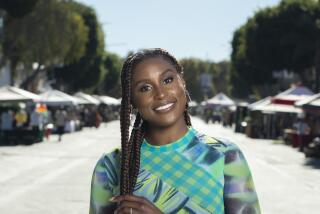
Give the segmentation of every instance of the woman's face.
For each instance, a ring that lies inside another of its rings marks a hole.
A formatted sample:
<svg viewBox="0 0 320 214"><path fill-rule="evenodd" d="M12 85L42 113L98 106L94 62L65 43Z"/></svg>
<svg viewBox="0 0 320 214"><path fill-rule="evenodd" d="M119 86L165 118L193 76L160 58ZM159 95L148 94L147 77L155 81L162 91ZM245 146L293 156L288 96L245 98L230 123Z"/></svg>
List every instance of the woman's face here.
<svg viewBox="0 0 320 214"><path fill-rule="evenodd" d="M132 88L133 104L138 110L144 120L148 122L149 126L156 127L166 127L185 124L183 112L184 112L186 104L185 83L181 76L173 65L161 57L155 57L144 60L138 64L133 71L132 82Z"/></svg>

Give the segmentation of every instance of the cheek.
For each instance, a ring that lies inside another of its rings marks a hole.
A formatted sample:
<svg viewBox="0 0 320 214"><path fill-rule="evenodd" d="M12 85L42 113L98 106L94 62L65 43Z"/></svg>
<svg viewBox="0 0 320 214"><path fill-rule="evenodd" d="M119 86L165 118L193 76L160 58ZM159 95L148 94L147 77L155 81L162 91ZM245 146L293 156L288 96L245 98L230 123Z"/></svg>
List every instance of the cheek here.
<svg viewBox="0 0 320 214"><path fill-rule="evenodd" d="M182 101L186 101L186 95L185 90L183 86L179 84L175 91L175 92L178 98L179 97Z"/></svg>
<svg viewBox="0 0 320 214"><path fill-rule="evenodd" d="M139 110L142 109L140 110L144 109L149 106L150 100L150 98L146 96L137 96L133 99L134 103L133 101L135 107Z"/></svg>

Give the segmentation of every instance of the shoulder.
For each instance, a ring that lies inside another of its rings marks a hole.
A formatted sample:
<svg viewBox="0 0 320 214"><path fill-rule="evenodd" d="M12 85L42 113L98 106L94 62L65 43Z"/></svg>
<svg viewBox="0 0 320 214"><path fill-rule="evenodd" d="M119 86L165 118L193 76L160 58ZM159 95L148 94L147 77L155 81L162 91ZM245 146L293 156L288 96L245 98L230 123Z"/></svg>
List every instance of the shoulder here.
<svg viewBox="0 0 320 214"><path fill-rule="evenodd" d="M104 153L99 159L96 164L96 168L99 167L108 168L112 168L114 166L118 166L116 165L120 164L120 150L118 149L116 149L111 152L107 153Z"/></svg>
<svg viewBox="0 0 320 214"><path fill-rule="evenodd" d="M107 153L103 154L97 162L94 169L93 176L93 180L104 183L110 183L113 185L117 185L118 181L119 181L120 167L120 151L119 149L115 149L115 150L109 153Z"/></svg>
<svg viewBox="0 0 320 214"><path fill-rule="evenodd" d="M233 142L228 139L224 138L219 138L210 136L196 131L196 137L200 142L205 144L214 149L221 152L222 153L226 153L229 151L240 150L238 146Z"/></svg>

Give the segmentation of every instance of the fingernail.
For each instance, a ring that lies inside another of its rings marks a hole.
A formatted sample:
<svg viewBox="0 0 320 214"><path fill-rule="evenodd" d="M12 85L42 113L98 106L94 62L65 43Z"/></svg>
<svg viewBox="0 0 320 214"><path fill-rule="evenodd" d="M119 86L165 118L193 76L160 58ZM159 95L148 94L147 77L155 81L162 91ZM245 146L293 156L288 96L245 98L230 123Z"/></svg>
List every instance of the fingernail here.
<svg viewBox="0 0 320 214"><path fill-rule="evenodd" d="M116 201L116 197L111 197L109 200L109 201L114 202Z"/></svg>

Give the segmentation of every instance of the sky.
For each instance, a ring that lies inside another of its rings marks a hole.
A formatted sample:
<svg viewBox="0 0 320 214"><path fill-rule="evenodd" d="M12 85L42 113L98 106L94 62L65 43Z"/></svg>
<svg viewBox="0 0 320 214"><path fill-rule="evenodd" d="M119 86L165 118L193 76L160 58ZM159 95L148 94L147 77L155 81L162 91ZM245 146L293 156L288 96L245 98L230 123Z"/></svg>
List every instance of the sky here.
<svg viewBox="0 0 320 214"><path fill-rule="evenodd" d="M230 59L231 50L231 43L234 31L242 25L260 9L278 4L281 0L159 0L119 0L115 1L105 0L77 0L94 8L98 16L99 21L102 25L105 36L106 50L117 54L123 57L130 51L136 51L143 48L163 48L167 50L179 59L193 57L216 62Z"/></svg>

